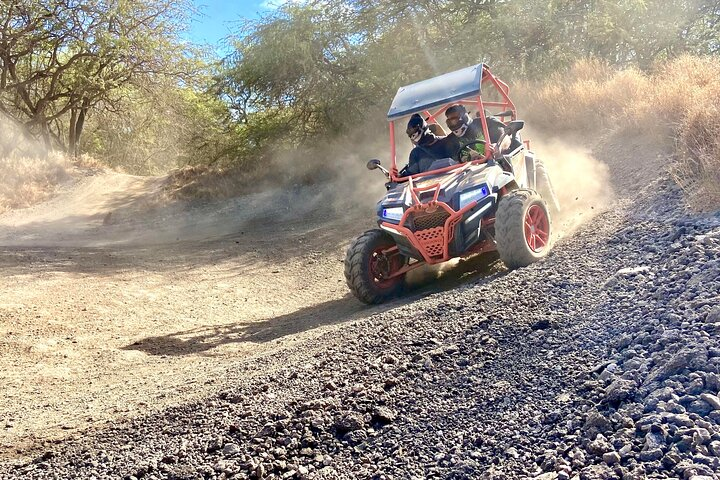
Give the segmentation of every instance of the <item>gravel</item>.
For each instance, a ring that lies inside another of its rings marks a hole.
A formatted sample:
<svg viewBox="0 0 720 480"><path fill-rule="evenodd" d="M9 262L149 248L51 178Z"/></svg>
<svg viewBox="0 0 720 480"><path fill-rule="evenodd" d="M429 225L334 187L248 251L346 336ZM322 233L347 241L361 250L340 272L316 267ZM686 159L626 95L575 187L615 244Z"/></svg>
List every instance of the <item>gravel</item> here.
<svg viewBox="0 0 720 480"><path fill-rule="evenodd" d="M172 478L176 479L271 478L438 478L635 479L648 478L719 479L720 462L720 215L691 216L685 212L682 195L668 178L660 178L631 198L620 199L611 210L599 213L572 237L561 241L547 259L528 268L502 273L345 325L321 337L279 353L242 362L224 380L228 388L219 395L90 434L86 438L62 444L26 464L0 466L1 478ZM247 371L267 371L248 380Z"/></svg>

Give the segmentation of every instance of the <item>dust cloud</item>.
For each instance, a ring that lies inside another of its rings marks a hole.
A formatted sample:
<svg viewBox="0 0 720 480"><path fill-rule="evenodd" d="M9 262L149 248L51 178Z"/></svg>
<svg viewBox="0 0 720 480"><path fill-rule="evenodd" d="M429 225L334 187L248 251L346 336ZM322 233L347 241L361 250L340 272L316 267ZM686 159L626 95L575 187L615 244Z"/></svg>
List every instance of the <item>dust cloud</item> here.
<svg viewBox="0 0 720 480"><path fill-rule="evenodd" d="M146 245L215 238L233 234L258 235L311 228L353 224L357 231L336 236L341 243L349 243L358 231L375 227L375 206L385 193L385 179L380 170L368 171L365 165L370 158L378 158L386 168L390 168L390 149L387 123L382 119L365 125L354 133L328 141L324 144L277 154L267 166L266 171L249 192L235 186L230 196L177 200L166 195L169 177L138 177L105 170L88 175L79 175L72 162L62 155L43 152L41 148L27 142L10 126L3 125L2 149L6 153L0 160L3 173L0 183L0 212L11 210L0 221L0 240L4 244L102 246L126 244ZM555 221L556 231L568 234L598 211L611 197L607 169L584 148L555 139L538 141L539 135L528 134L533 148L546 162L562 206L562 215ZM412 146L403 133L403 125L398 124L396 141L398 169L405 165ZM17 211L22 208L47 199L53 195L57 196L35 211ZM57 186L70 178L74 179L71 187L58 191Z"/></svg>
<svg viewBox="0 0 720 480"><path fill-rule="evenodd" d="M609 205L614 198L613 187L608 166L593 156L590 148L573 141L554 138L544 138L538 133L527 135L530 140L531 151L544 161L560 205L560 211L553 220L555 238L572 234L579 226L590 220Z"/></svg>
<svg viewBox="0 0 720 480"><path fill-rule="evenodd" d="M273 159L273 167L280 172L275 181L266 182L265 189L283 187L297 190L301 203L310 201L337 215L365 213L369 221L374 222L374 208L385 192L384 184L387 180L380 170L369 171L366 167L368 161L375 158L380 160L383 167L390 169L390 142L386 122L372 124L357 130L363 133L359 135L346 135L310 149L302 149L277 155ZM404 127L395 126L402 134L396 139L398 168L402 168L406 163L412 146L404 134Z"/></svg>

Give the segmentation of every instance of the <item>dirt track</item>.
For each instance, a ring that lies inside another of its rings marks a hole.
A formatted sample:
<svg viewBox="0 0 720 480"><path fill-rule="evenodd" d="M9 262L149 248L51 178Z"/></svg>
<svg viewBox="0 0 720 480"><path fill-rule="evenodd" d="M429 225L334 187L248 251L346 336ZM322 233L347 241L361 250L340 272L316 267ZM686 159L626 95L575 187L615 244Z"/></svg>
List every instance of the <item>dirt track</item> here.
<svg viewBox="0 0 720 480"><path fill-rule="evenodd" d="M324 202L322 195L305 191L273 192L210 204L192 205L162 200L161 179L136 177L111 173L96 173L65 185L60 194L46 203L0 216L0 381L4 387L0 408L0 457L19 460L43 448L43 444L79 434L85 430L203 396L221 387L224 374L242 357L274 351L324 333L334 325L389 308L428 292L421 289L391 304L370 309L353 299L346 288L342 271L345 246L357 233L373 225L371 217L355 209L349 218L337 217L330 223L317 207ZM470 270L457 269L455 278L485 267L470 263Z"/></svg>
<svg viewBox="0 0 720 480"><path fill-rule="evenodd" d="M353 318L363 307L348 297L342 278L343 242L364 226L353 222L335 224L336 229L321 228L323 220L306 211L295 211L295 221L281 215L277 223L261 224L247 201L263 202L261 198L244 199L243 205L164 206L158 198L159 180L100 173L70 185L50 202L0 217L0 286L0 381L4 387L0 408L2 456L11 457L34 450L45 440L62 438L91 426L154 409L212 391L228 367L240 357L279 348Z"/></svg>
<svg viewBox="0 0 720 480"><path fill-rule="evenodd" d="M10 212L0 217L0 256L2 295L0 302L0 377L4 391L0 411L3 428L0 445L3 460L18 461L40 452L46 445L105 425L205 397L225 386L223 380L242 357L263 355L306 342L346 323L415 300L430 290L421 289L382 307L366 308L349 295L341 274L346 242L373 222L362 208L351 215L328 222L322 195L305 191L273 192L214 204L192 205L165 202L160 194L161 180L106 173L89 176L69 185L52 200L23 211ZM629 185L643 174L629 162L642 155L655 162L657 154L640 141L627 144L609 144L599 152L613 159L622 179ZM482 275L489 265L468 263L451 274L449 285L466 274ZM593 206L585 202L570 223L596 214ZM572 192L565 191L565 202L572 201ZM264 373L248 371L244 377Z"/></svg>

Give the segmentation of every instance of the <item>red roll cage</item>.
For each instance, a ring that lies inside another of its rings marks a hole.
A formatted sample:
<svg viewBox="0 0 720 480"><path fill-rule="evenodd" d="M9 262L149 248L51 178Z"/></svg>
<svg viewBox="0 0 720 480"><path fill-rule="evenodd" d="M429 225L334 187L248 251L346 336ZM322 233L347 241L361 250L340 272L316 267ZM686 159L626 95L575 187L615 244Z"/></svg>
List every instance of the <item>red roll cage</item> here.
<svg viewBox="0 0 720 480"><path fill-rule="evenodd" d="M401 119L397 118L389 121L389 126L391 150L391 157L390 180L394 182L400 182L405 181L409 178L415 178L442 173L463 167L469 163L474 164L485 163L494 153L494 146L489 143L489 132L484 108L500 108L502 113L510 113L511 121L517 118L516 109L514 104L509 97L509 86L493 75L487 65L482 64L482 71L480 85L478 85L478 94L459 99L454 99L438 107L426 108L422 107L415 111L410 111ZM397 166L396 150L395 121L405 121L406 117L414 113L420 113L426 117L429 124L438 123L437 118L449 107L456 104L476 106L481 120L483 136L486 142L485 155L482 159L478 159L470 162L453 165L439 169L424 172L400 178ZM492 88L499 94L500 101L483 101L482 92L485 85ZM508 115L497 115L504 119Z"/></svg>

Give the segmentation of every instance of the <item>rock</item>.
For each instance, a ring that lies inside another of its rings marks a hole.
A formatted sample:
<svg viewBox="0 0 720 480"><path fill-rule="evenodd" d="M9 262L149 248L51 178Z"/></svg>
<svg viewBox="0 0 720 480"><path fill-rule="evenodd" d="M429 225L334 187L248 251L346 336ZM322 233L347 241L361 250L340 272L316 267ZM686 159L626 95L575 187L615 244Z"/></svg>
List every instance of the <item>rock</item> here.
<svg viewBox="0 0 720 480"><path fill-rule="evenodd" d="M607 465L611 466L620 462L621 458L619 453L615 452L606 452L608 453L603 454L603 460Z"/></svg>
<svg viewBox="0 0 720 480"><path fill-rule="evenodd" d="M718 398L718 396L712 394L706 393L704 393L700 395L700 399L704 401L711 406L711 410L720 410L720 398Z"/></svg>
<svg viewBox="0 0 720 480"><path fill-rule="evenodd" d="M632 455L632 445L628 444L624 446L623 446L618 452L621 457L622 458L626 458Z"/></svg>
<svg viewBox="0 0 720 480"><path fill-rule="evenodd" d="M720 392L720 375L716 373L707 373L705 377L705 384L707 389L716 392Z"/></svg>
<svg viewBox="0 0 720 480"><path fill-rule="evenodd" d="M224 456L228 457L236 455L241 451L239 446L233 443L229 443L224 445L222 452Z"/></svg>
<svg viewBox="0 0 720 480"><path fill-rule="evenodd" d="M338 420L335 424L335 428L339 433L343 433L350 432L364 428L365 422L363 416L356 412L352 412L345 415Z"/></svg>
<svg viewBox="0 0 720 480"><path fill-rule="evenodd" d="M669 401L674 397L676 398L674 389L670 387L663 387L653 391L645 398L644 403L647 411L654 411L660 401Z"/></svg>
<svg viewBox="0 0 720 480"><path fill-rule="evenodd" d="M352 445L358 444L364 442L367 438L367 433L363 430L354 430L347 433L343 436L343 440L345 440Z"/></svg>
<svg viewBox="0 0 720 480"><path fill-rule="evenodd" d="M693 440L693 446L703 445L711 440L711 435L709 431L703 428L696 428L692 436Z"/></svg>
<svg viewBox="0 0 720 480"><path fill-rule="evenodd" d="M706 401L699 399L693 401L687 408L688 412L697 414L703 417L708 415L713 409Z"/></svg>
<svg viewBox="0 0 720 480"><path fill-rule="evenodd" d="M662 463L665 468L669 470L673 469L681 460L681 458L679 454L675 452L671 451L662 458Z"/></svg>
<svg viewBox="0 0 720 480"><path fill-rule="evenodd" d="M714 324L720 323L720 307L715 307L714 309L707 313L706 317L705 318L705 323Z"/></svg>
<svg viewBox="0 0 720 480"><path fill-rule="evenodd" d="M720 441L716 440L713 441L708 444L708 449L711 454L716 457L720 457Z"/></svg>
<svg viewBox="0 0 720 480"><path fill-rule="evenodd" d="M649 450L643 449L640 453L640 460L646 462L650 462L656 460L658 460L663 457L663 453L661 449L657 448Z"/></svg>
<svg viewBox="0 0 720 480"><path fill-rule="evenodd" d="M695 351L690 349L684 348L674 355L663 365L656 370L655 375L650 376L655 380L659 380L661 381L666 379L673 375L680 373L689 366L690 363L696 355Z"/></svg>
<svg viewBox="0 0 720 480"><path fill-rule="evenodd" d="M605 390L605 401L612 405L617 405L634 394L636 387L635 382L621 378L612 382Z"/></svg>
<svg viewBox="0 0 720 480"><path fill-rule="evenodd" d="M687 414L669 414L665 417L668 423L683 427L693 427L694 423Z"/></svg>
<svg viewBox="0 0 720 480"><path fill-rule="evenodd" d="M686 392L691 395L698 395L702 393L704 389L704 382L702 378L695 378L686 389Z"/></svg>
<svg viewBox="0 0 720 480"><path fill-rule="evenodd" d="M532 324L531 327L532 330L542 330L547 329L551 327L551 323L549 319L550 318L544 318Z"/></svg>
<svg viewBox="0 0 720 480"><path fill-rule="evenodd" d="M398 358L390 354L383 356L383 363L391 365L394 365L399 363Z"/></svg>
<svg viewBox="0 0 720 480"><path fill-rule="evenodd" d="M595 440L589 443L587 447L588 452L601 457L604 453L614 450L611 445L603 435L598 434Z"/></svg>
<svg viewBox="0 0 720 480"><path fill-rule="evenodd" d="M582 480L609 480L617 478L612 469L605 465L592 465L585 468L580 472L579 479Z"/></svg>
<svg viewBox="0 0 720 480"><path fill-rule="evenodd" d="M693 437L690 435L682 435L679 440L676 441L675 446L680 452L687 452L692 448L693 444Z"/></svg>
<svg viewBox="0 0 720 480"><path fill-rule="evenodd" d="M211 452L213 452L219 450L223 447L223 438L221 435L218 435L211 437L207 444L206 451Z"/></svg>
<svg viewBox="0 0 720 480"><path fill-rule="evenodd" d="M596 429L595 436L598 433L604 433L608 431L612 428L611 424L608 419L595 410L589 413L584 426L586 430L592 429Z"/></svg>
<svg viewBox="0 0 720 480"><path fill-rule="evenodd" d="M663 435L659 433L651 432L645 435L645 441L643 450L649 450L660 449L665 447L665 439Z"/></svg>
<svg viewBox="0 0 720 480"><path fill-rule="evenodd" d="M380 406L375 408L372 414L372 418L373 422L379 423L384 425L389 424L395 421L397 415L394 411L389 408L385 406Z"/></svg>

